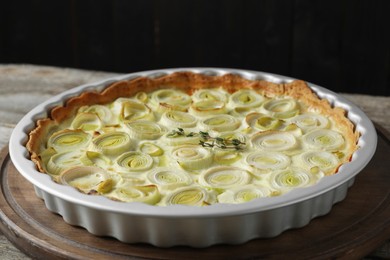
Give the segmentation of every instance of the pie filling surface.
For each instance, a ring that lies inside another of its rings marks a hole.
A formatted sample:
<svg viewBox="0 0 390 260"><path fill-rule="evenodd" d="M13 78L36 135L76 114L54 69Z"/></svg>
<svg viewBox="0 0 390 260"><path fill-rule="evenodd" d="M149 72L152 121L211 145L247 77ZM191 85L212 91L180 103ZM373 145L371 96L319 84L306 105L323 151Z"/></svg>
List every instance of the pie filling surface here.
<svg viewBox="0 0 390 260"><path fill-rule="evenodd" d="M335 174L341 165L348 162L357 147L358 134L342 109L331 106L327 100L321 99L302 81L297 80L289 83L277 84L261 80L256 81L248 80L236 75L209 76L188 72L178 72L154 79L143 77L126 81L115 82L101 92L86 92L70 99L62 106L54 107L48 117L37 121L37 127L31 132L27 147L38 169L52 177L53 181L72 186L81 192L93 195L102 195L114 200L126 202L142 202L158 206L178 204L201 206L219 203L243 203L257 198L283 195L294 189L313 185L325 176Z"/></svg>

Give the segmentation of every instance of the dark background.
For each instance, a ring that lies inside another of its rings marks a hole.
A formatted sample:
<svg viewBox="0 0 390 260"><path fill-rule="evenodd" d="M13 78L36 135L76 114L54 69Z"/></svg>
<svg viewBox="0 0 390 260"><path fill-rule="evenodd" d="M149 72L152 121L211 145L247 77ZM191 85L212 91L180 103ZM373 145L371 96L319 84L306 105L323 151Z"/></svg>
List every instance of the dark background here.
<svg viewBox="0 0 390 260"><path fill-rule="evenodd" d="M300 78L339 92L360 93L376 95L390 95L390 0L384 0L195 0L61 0L1 1L0 8L0 63L28 63L127 73L144 70L177 67L222 67L239 68L269 72Z"/></svg>

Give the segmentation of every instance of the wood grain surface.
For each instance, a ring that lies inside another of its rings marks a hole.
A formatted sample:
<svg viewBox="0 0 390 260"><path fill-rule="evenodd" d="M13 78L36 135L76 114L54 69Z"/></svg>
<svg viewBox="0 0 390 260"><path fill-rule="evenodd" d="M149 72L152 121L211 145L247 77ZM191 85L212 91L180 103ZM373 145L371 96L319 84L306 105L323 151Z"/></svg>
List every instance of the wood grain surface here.
<svg viewBox="0 0 390 260"><path fill-rule="evenodd" d="M66 68L30 65L0 65L0 148L7 146L9 138L14 126L22 117L26 113L38 104L58 93L85 83L97 81L118 74L106 72L88 71ZM381 97L364 95L348 94L341 94L361 108L373 121L388 131L390 131L390 97ZM0 233L0 259L28 259L28 257L13 246L5 236ZM383 255L390 256L390 245L387 243L381 247L376 249L374 253L369 255L379 256ZM387 157L384 161L371 166L371 168L381 167L388 161ZM389 155L389 148L384 148L383 155ZM366 190L361 190L367 195L369 195Z"/></svg>

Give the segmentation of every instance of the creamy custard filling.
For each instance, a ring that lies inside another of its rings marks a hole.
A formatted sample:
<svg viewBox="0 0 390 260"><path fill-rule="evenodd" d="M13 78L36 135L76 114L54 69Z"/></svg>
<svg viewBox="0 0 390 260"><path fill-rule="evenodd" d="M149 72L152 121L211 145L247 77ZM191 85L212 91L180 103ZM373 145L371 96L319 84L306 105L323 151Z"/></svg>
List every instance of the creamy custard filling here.
<svg viewBox="0 0 390 260"><path fill-rule="evenodd" d="M179 204L202 206L218 203L243 203L258 198L282 195L294 189L313 185L324 176L336 173L340 165L348 160L350 145L346 141L346 137L334 118L315 109L305 103L286 95L265 96L252 89L240 89L230 93L222 87L214 87L186 93L180 89L169 88L137 93L131 97L120 98L104 104L84 105L79 107L72 118L61 123L58 130L50 133L38 154L43 168L55 181L72 186L84 193L102 195L117 201L132 202L136 201L161 206Z"/></svg>

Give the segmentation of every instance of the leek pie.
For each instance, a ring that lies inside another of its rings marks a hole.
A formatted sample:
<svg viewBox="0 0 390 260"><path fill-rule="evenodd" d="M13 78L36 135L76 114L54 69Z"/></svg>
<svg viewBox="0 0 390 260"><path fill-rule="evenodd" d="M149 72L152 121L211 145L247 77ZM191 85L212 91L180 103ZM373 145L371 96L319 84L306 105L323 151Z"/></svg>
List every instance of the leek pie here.
<svg viewBox="0 0 390 260"><path fill-rule="evenodd" d="M51 176L53 181L72 186L81 192L92 195L101 195L114 200L126 202L141 202L159 206L178 204L201 206L219 203L243 203L257 198L282 195L294 189L314 185L323 177L337 173L340 166L349 161L357 146L359 135L343 109L333 106L325 99L319 98L304 81L297 80L280 84L259 80L249 80L237 75L229 74L213 76L188 72L177 72L156 78L141 77L112 83L100 92L89 91L68 99L64 105L54 107L47 118L38 119L36 128L31 131L26 145L38 170Z"/></svg>

